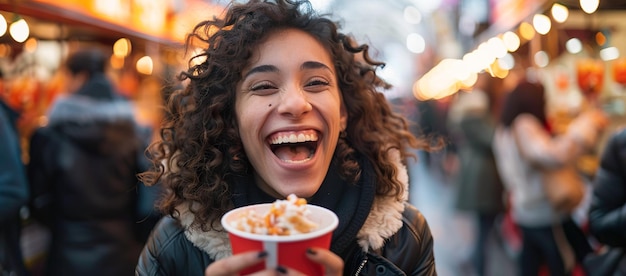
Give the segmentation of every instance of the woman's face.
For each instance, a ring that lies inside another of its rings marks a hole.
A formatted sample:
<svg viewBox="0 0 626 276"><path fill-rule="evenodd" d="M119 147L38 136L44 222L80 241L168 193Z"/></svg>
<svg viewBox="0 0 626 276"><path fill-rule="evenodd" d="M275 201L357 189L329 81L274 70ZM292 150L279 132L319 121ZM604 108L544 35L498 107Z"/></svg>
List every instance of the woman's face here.
<svg viewBox="0 0 626 276"><path fill-rule="evenodd" d="M303 31L292 29L286 29L272 34L255 50L249 65L242 73L242 81L237 85L236 110L240 135L247 155L254 169L257 185L270 194L280 198L292 193L302 197L310 197L318 190L327 173L341 130L346 128L347 114L343 105L331 56L317 40Z"/></svg>

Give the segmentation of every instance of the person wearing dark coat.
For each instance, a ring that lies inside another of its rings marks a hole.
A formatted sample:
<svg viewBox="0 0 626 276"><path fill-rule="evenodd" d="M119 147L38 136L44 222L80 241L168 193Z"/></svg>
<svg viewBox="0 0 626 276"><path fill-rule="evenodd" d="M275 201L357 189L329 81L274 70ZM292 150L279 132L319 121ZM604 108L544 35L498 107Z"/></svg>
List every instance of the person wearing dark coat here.
<svg viewBox="0 0 626 276"><path fill-rule="evenodd" d="M136 231L141 219L136 217L138 180L136 174L143 169L139 157L144 151L142 139L134 118L132 104L117 95L112 83L105 76L105 65L108 59L103 53L95 49L77 51L67 59L67 68L72 78L69 85L73 91L70 95L57 99L50 108L47 126L37 129L31 138L28 173L33 193L32 208L34 217L49 227L52 237L48 255L46 275L132 275L142 246Z"/></svg>
<svg viewBox="0 0 626 276"><path fill-rule="evenodd" d="M449 119L450 132L454 138L460 163L459 172L456 176L455 182L457 187L455 206L458 210L476 215L476 227L472 257L473 268L478 276L487 275L487 245L488 239L494 228L496 218L505 212L504 187L499 174L492 148L494 134L497 122L496 117L498 103L496 97L495 82L488 73L480 73L472 91L458 94L451 108Z"/></svg>
<svg viewBox="0 0 626 276"><path fill-rule="evenodd" d="M15 124L18 114L11 109L0 99L0 216L0 275L16 275L21 276L27 273L23 260L20 244L20 232L21 226L20 209L27 204L29 192L24 166L22 162L19 140Z"/></svg>
<svg viewBox="0 0 626 276"><path fill-rule="evenodd" d="M600 162L600 166L594 178L592 199L589 211L589 228L592 235L602 244L612 247L621 248L623 252L626 251L626 129L622 129L615 132L609 139L603 151ZM615 269L615 274L610 275L626 275L626 254L623 254L621 260Z"/></svg>

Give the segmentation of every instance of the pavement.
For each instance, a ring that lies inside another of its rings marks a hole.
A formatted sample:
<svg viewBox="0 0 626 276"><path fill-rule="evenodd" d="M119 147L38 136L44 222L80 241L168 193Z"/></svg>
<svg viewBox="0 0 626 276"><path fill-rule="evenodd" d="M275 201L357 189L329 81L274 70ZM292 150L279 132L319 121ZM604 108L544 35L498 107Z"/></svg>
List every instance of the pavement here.
<svg viewBox="0 0 626 276"><path fill-rule="evenodd" d="M409 194L411 203L421 211L427 220L433 234L435 259L438 276L475 276L470 261L474 242L475 224L475 217L469 213L460 212L453 207L453 202L457 191L450 174L426 165L424 156L420 152L418 162L409 162L410 189ZM513 252L503 244L495 232L490 238L488 245L486 276L514 275ZM437 156L435 153L435 161L430 163L437 163Z"/></svg>

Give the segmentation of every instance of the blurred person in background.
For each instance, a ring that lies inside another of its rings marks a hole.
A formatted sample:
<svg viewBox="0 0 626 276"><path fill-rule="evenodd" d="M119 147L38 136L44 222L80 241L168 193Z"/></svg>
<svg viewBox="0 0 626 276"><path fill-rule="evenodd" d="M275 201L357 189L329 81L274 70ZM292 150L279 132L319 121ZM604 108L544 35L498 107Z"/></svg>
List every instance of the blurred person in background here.
<svg viewBox="0 0 626 276"><path fill-rule="evenodd" d="M27 205L29 193L27 180L24 165L22 162L19 139L16 127L16 122L18 114L13 110L0 98L0 214L0 275L14 275L21 276L27 273L23 260L20 244L21 221L20 212L21 208Z"/></svg>
<svg viewBox="0 0 626 276"><path fill-rule="evenodd" d="M433 141L440 141L445 143L444 147L437 151L420 151L420 162L424 163L427 169L446 183L450 180L449 177L457 173L458 167L458 158L455 144L452 138L447 124L451 100L451 96L440 99L418 100L416 105L418 122L418 136Z"/></svg>
<svg viewBox="0 0 626 276"><path fill-rule="evenodd" d="M480 73L472 91L458 93L451 106L449 117L449 125L451 136L457 148L460 168L455 180L457 187L455 205L458 210L471 212L476 215L476 228L474 240L474 250L472 254L472 265L476 274L481 276L486 275L487 253L487 243L497 217L505 212L504 199L504 188L497 169L492 149L493 137L497 121L497 111L498 105L496 79L491 77L488 73Z"/></svg>
<svg viewBox="0 0 626 276"><path fill-rule="evenodd" d="M616 258L609 268L606 275L626 275L626 129L622 129L615 132L609 139L603 151L600 162L599 168L595 176L591 205L589 211L589 226L591 234L603 245L620 250L621 248L621 258Z"/></svg>
<svg viewBox="0 0 626 276"><path fill-rule="evenodd" d="M137 218L139 181L136 174L145 169L145 138L135 121L131 103L117 94L113 84L105 74L108 57L95 47L78 51L70 55L65 64L68 74L68 95L60 97L52 103L48 116L48 125L35 130L30 143L30 160L27 171L31 185L32 195L31 209L34 217L49 227L51 235L46 271L46 275L132 275L143 243L137 229L141 226L142 218Z"/></svg>
<svg viewBox="0 0 626 276"><path fill-rule="evenodd" d="M517 262L518 275L535 276L539 274L542 267L546 265L551 275L571 275L576 263L580 264L585 256L592 250L585 234L572 218L571 213L556 210L546 196L543 185L550 185L555 183L544 183L544 171L573 166L576 158L594 148L599 140L600 133L608 123L607 117L601 111L594 109L583 112L571 122L566 132L560 135L554 135L551 131L546 112L546 103L544 86L537 80L536 76L526 72L529 67L528 58L518 56L516 70L521 76L516 87L505 96L500 121L494 136L494 152L499 172L511 201L510 207L513 220L522 233L522 243Z"/></svg>

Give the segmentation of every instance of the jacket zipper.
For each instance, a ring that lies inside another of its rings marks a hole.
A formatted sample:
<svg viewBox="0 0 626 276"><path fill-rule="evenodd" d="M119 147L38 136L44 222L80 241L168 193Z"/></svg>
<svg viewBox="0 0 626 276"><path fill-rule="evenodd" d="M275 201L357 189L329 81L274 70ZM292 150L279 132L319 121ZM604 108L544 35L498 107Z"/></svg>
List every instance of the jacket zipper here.
<svg viewBox="0 0 626 276"><path fill-rule="evenodd" d="M361 263L358 268L355 274L355 276L358 276L364 267L368 260L367 257L361 262Z"/></svg>

